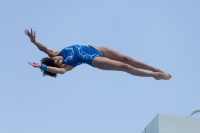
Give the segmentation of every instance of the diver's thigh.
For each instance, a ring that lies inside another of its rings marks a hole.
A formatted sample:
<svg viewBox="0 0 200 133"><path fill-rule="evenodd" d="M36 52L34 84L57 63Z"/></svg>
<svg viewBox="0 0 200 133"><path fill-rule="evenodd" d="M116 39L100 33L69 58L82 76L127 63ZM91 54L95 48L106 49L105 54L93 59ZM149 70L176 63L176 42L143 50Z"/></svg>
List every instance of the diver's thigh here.
<svg viewBox="0 0 200 133"><path fill-rule="evenodd" d="M95 46L95 48L96 48L103 53L104 57L105 57L115 60L123 62L126 57L126 56L121 53L118 51L111 48L100 46Z"/></svg>
<svg viewBox="0 0 200 133"><path fill-rule="evenodd" d="M121 71L122 69L126 67L127 64L123 63L119 61L113 60L106 57L97 57L93 59L92 64L94 67L105 70L117 70Z"/></svg>

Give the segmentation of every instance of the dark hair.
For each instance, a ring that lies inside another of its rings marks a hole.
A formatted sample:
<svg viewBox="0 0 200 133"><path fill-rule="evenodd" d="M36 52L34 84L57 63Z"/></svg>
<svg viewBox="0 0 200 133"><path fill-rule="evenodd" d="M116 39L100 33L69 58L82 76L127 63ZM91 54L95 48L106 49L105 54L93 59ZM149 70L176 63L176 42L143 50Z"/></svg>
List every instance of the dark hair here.
<svg viewBox="0 0 200 133"><path fill-rule="evenodd" d="M48 57L44 57L46 58L42 58L41 63L47 65L45 66L58 67L54 64L54 60ZM47 76L46 75L48 76L55 77L57 76L57 74L46 71L44 71L43 74L43 76Z"/></svg>

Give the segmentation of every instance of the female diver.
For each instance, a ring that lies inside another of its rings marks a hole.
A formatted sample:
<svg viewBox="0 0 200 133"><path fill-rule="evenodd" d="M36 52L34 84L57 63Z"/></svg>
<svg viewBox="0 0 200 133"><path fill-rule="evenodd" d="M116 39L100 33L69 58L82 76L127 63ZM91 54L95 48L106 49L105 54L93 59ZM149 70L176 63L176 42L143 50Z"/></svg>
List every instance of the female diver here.
<svg viewBox="0 0 200 133"><path fill-rule="evenodd" d="M63 74L66 72L71 70L75 67L81 64L85 63L97 68L104 70L110 70L123 71L136 76L147 77L152 77L156 79L157 80L161 79L168 80L171 78L171 75L157 68L153 67L129 57L124 55L119 52L109 48L100 46L82 45L77 44L63 48L62 50L54 51L48 48L44 45L36 40L36 32L31 30L30 32L27 28L24 32L30 39L38 48L41 51L45 52L49 57L43 58L40 63L31 62L27 62L34 67L39 68L43 71L43 75L47 75L49 76L56 77L59 72L59 74ZM146 71L144 70L149 70L153 72Z"/></svg>

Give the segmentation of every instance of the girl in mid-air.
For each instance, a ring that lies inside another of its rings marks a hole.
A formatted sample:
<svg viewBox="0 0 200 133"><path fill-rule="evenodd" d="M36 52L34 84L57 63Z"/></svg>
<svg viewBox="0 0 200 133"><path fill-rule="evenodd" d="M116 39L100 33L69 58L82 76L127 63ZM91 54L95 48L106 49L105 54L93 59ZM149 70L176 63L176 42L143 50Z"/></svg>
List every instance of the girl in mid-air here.
<svg viewBox="0 0 200 133"><path fill-rule="evenodd" d="M49 76L56 77L59 72L59 74L63 74L66 72L71 70L75 67L81 64L85 63L93 67L95 67L104 70L110 70L123 71L128 73L132 75L144 77L152 77L156 79L157 80L161 79L168 80L171 78L171 75L157 68L153 67L129 57L122 54L121 53L110 48L100 46L82 45L77 44L63 48L62 50L54 51L48 48L44 45L36 40L36 32L31 30L30 32L27 28L24 32L30 39L32 43L34 43L38 48L40 50L46 53L49 57L43 58L40 63L31 62L27 62L34 67L39 68L43 71L43 75L47 75ZM149 70L153 72L146 71L144 70Z"/></svg>

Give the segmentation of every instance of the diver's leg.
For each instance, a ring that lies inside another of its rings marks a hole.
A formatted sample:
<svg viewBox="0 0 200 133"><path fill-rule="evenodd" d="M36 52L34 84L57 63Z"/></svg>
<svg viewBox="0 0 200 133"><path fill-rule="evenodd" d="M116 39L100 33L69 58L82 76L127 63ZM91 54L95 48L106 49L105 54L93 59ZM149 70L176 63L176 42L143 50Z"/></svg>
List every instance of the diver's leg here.
<svg viewBox="0 0 200 133"><path fill-rule="evenodd" d="M139 68L152 71L155 72L165 72L157 68L144 63L134 59L130 57L126 56L115 50L110 48L99 46L93 46L102 52L104 56L113 60L116 60L130 65L136 68Z"/></svg>
<svg viewBox="0 0 200 133"><path fill-rule="evenodd" d="M123 71L136 76L149 77L153 77L158 80L161 79L166 79L166 80L170 79L170 75L166 73L156 72L149 72L142 70L136 68L128 64L118 61L110 59L106 57L97 57L92 60L92 64L93 66L98 68L101 69L106 70L110 70Z"/></svg>

